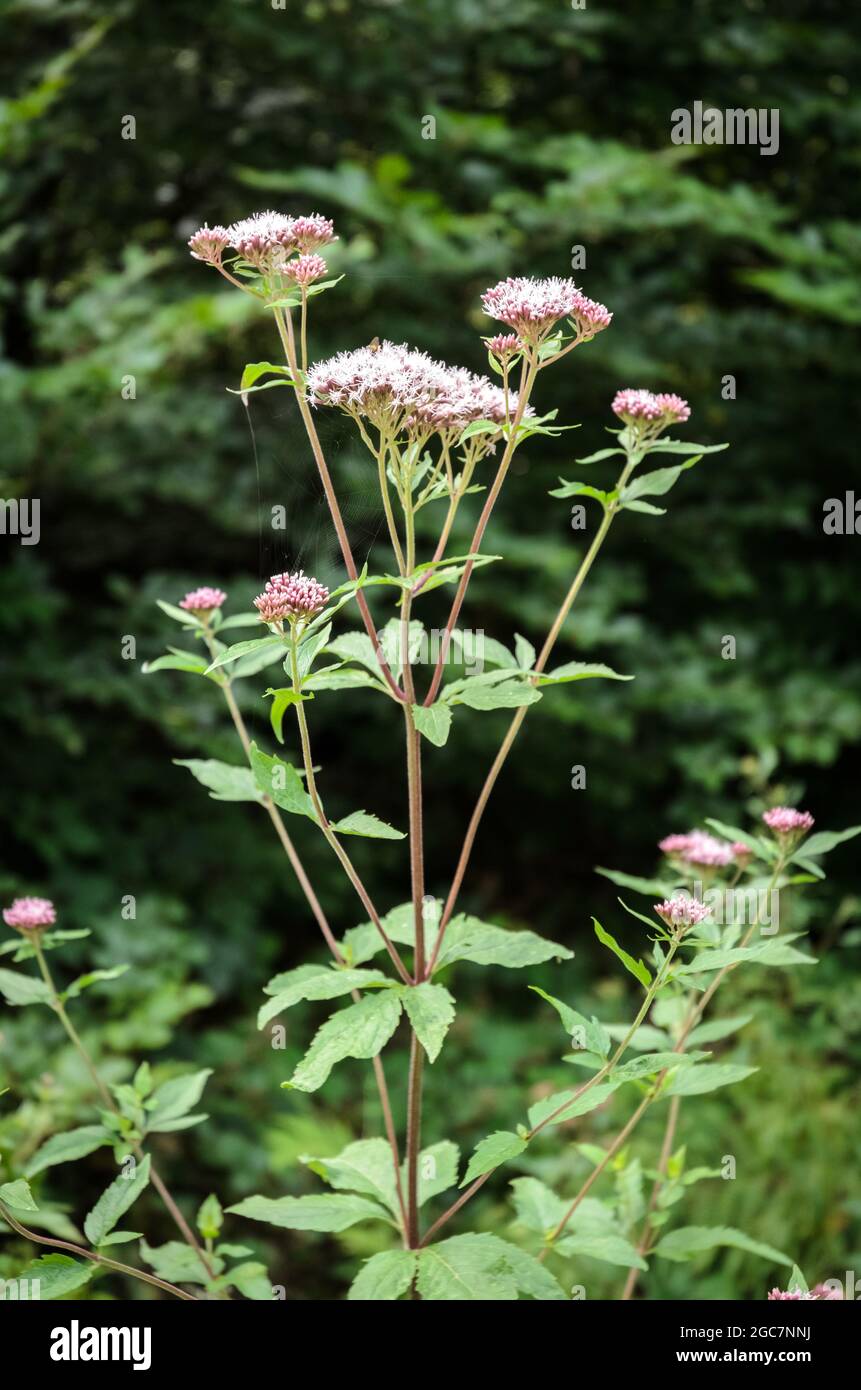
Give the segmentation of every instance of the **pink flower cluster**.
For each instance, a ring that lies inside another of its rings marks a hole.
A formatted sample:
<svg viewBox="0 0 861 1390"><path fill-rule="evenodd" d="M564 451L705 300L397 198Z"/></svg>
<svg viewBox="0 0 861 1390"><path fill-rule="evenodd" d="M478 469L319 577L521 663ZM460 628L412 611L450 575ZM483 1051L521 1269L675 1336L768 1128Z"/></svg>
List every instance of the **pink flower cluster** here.
<svg viewBox="0 0 861 1390"><path fill-rule="evenodd" d="M320 256L316 254L303 254L287 262L284 269L285 276L300 286L307 286L315 281L323 278L327 272L328 268L326 261Z"/></svg>
<svg viewBox="0 0 861 1390"><path fill-rule="evenodd" d="M197 617L201 617L221 607L227 599L227 593L219 589L207 586L202 586L186 594L178 606Z"/></svg>
<svg viewBox="0 0 861 1390"><path fill-rule="evenodd" d="M605 306L585 297L571 279L559 278L509 277L486 291L482 297L483 310L489 317L497 319L513 328L523 342L535 345L562 319L571 319L581 340L588 340L611 323L612 315Z"/></svg>
<svg viewBox="0 0 861 1390"><path fill-rule="evenodd" d="M26 896L14 900L10 907L3 910L3 918L7 925L13 928L25 931L53 925L56 919L56 911L52 901L42 898Z"/></svg>
<svg viewBox="0 0 861 1390"><path fill-rule="evenodd" d="M762 819L769 828L776 834L781 836L806 834L814 825L814 819L810 813L792 808L782 806L773 808L763 813Z"/></svg>
<svg viewBox="0 0 861 1390"><path fill-rule="evenodd" d="M835 1288L829 1288L827 1284L821 1283L806 1293L797 1289L784 1291L774 1288L767 1294L767 1301L789 1300L798 1301L830 1301L843 1300L843 1291Z"/></svg>
<svg viewBox="0 0 861 1390"><path fill-rule="evenodd" d="M712 908L695 899L678 896L654 905L654 912L671 928L686 928L698 924L711 914Z"/></svg>
<svg viewBox="0 0 861 1390"><path fill-rule="evenodd" d="M331 221L317 213L296 217L268 210L240 220L226 228L220 225L211 228L206 224L191 236L188 243L192 257L217 267L221 266L223 253L230 248L262 274L286 270L290 257L296 253L303 257L336 239Z"/></svg>
<svg viewBox="0 0 861 1390"><path fill-rule="evenodd" d="M334 406L353 416L365 418L381 431L396 434L405 430L412 435L461 430L470 422L484 418L501 424L506 416L504 391L485 378L464 368L453 368L408 345L386 341L378 346L358 348L312 365L307 376L308 397L312 404ZM518 400L516 393L509 393L509 410L515 412Z"/></svg>
<svg viewBox="0 0 861 1390"><path fill-rule="evenodd" d="M685 834L672 834L661 840L658 846L662 852L680 859L689 864L705 867L724 867L733 861L735 854L734 846L700 830L694 830Z"/></svg>
<svg viewBox="0 0 861 1390"><path fill-rule="evenodd" d="M262 593L253 600L263 622L281 624L284 620L309 619L324 608L329 598L329 590L315 579L306 575L301 570L292 574L275 574L267 582Z"/></svg>
<svg viewBox="0 0 861 1390"><path fill-rule="evenodd" d="M501 334L483 339L489 351L499 362L504 364L516 353L520 351L523 345L516 334Z"/></svg>
<svg viewBox="0 0 861 1390"><path fill-rule="evenodd" d="M654 394L644 389L626 388L618 391L612 403L612 411L627 424L663 429L671 424L684 422L689 419L691 411L687 402L676 394L670 393Z"/></svg>

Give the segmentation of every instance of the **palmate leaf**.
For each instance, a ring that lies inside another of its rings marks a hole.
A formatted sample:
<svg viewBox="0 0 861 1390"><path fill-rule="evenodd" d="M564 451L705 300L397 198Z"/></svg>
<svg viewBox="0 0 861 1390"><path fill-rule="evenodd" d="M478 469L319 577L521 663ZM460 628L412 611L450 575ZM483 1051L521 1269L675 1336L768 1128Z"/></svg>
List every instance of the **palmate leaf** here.
<svg viewBox="0 0 861 1390"><path fill-rule="evenodd" d="M285 1087L309 1092L317 1090L327 1079L334 1065L348 1057L368 1060L379 1053L395 1031L402 1011L402 1001L397 991L389 989L364 997L361 1001L336 1013L319 1029L303 1059L297 1066L289 1082L281 1083Z"/></svg>

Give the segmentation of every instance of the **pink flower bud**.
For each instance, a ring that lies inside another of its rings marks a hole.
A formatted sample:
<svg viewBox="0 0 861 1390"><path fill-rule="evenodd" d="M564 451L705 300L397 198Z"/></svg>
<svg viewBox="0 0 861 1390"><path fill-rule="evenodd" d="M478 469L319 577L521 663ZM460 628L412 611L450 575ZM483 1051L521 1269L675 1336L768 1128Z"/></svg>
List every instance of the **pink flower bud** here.
<svg viewBox="0 0 861 1390"><path fill-rule="evenodd" d="M696 899L679 896L654 905L654 910L670 929L684 929L698 924L711 914L712 909Z"/></svg>
<svg viewBox="0 0 861 1390"><path fill-rule="evenodd" d="M227 598L227 593L219 589L207 586L203 586L186 594L180 602L179 607L189 612L195 617L204 618L223 605Z"/></svg>
<svg viewBox="0 0 861 1390"><path fill-rule="evenodd" d="M56 919L56 911L52 902L46 899L26 896L22 898L15 899L10 907L3 910L3 918L8 926L23 931L39 929L43 927L53 925Z"/></svg>
<svg viewBox="0 0 861 1390"><path fill-rule="evenodd" d="M326 275L328 268L326 261L320 256L315 254L303 254L287 262L284 268L284 275L300 286L306 286Z"/></svg>
<svg viewBox="0 0 861 1390"><path fill-rule="evenodd" d="M301 570L295 573L273 575L264 587L263 592L254 599L254 604L263 620L268 623L281 623L285 620L309 619L324 608L329 598L329 590L313 578L306 576Z"/></svg>

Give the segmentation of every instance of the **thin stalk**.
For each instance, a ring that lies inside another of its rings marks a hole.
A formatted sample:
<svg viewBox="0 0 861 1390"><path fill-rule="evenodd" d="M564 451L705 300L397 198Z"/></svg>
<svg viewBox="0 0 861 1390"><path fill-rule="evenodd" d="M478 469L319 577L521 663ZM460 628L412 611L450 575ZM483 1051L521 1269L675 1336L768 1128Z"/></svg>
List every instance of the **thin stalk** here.
<svg viewBox="0 0 861 1390"><path fill-rule="evenodd" d="M42 977L51 994L51 1003L66 1033L85 1065L105 1106L114 1114L120 1113L115 1101L99 1075L90 1055L77 1032L61 1000L48 964L38 935L33 935L32 943ZM186 1241L200 1260L209 1279L214 1278L214 1270L172 1196L155 1168L151 1164L150 1177L163 1202ZM140 1144L130 1145L136 1157L142 1159L145 1152Z"/></svg>
<svg viewBox="0 0 861 1390"><path fill-rule="evenodd" d="M195 1296L160 1278L147 1272L111 1259L71 1242L43 1236L29 1229L12 1216L7 1207L0 1202L0 1217L19 1234L35 1244L70 1252L96 1264L127 1275L159 1288L184 1301L200 1301Z"/></svg>
<svg viewBox="0 0 861 1390"><path fill-rule="evenodd" d="M379 448L376 454L380 489L389 535L395 557L398 565L399 573L403 576L409 573L401 546L391 500L386 469L386 455L389 449L390 441L381 435Z"/></svg>
<svg viewBox="0 0 861 1390"><path fill-rule="evenodd" d="M677 1127L681 1100L680 1096L674 1095L671 1099L661 1148L656 1177L653 1184L647 1208L642 1232L637 1245L637 1252L642 1258L648 1249L651 1230L651 1217L656 1205L665 1177L671 1155ZM632 1297L640 1272L636 1266L631 1266L621 1296L621 1301L628 1301Z"/></svg>
<svg viewBox="0 0 861 1390"><path fill-rule="evenodd" d="M502 743L484 782L466 832L453 879L441 918L439 932L428 971L433 971L443 940L444 934L455 907L469 862L480 823L496 782L530 706L524 705L516 709ZM534 669L536 675L543 672L567 617L575 602L605 540L619 508L618 500L606 508L602 521L562 603L545 640ZM620 493L637 462L637 457L628 457L614 489Z"/></svg>
<svg viewBox="0 0 861 1390"><path fill-rule="evenodd" d="M359 577L343 518L313 418L303 388L297 379L299 371L291 318L289 312L285 315L279 308L273 312L288 364L294 376L294 393L312 450L324 490L346 569L352 581ZM379 640L367 602L361 590L357 590L356 599L367 633L374 646L383 676L397 699L403 700L403 693L398 686L383 655L379 649Z"/></svg>
<svg viewBox="0 0 861 1390"><path fill-rule="evenodd" d="M382 938L391 959L402 981L408 985L412 982L397 950L389 937L360 877L349 856L340 843L325 814L317 786L310 746L310 737L302 699L294 707L296 712L308 789L320 828ZM295 642L291 642L290 650L294 692L300 693L300 685Z"/></svg>
<svg viewBox="0 0 861 1390"><path fill-rule="evenodd" d="M418 1192L418 1161L421 1139L423 1051L414 1030L411 1035L410 1051L407 1128L407 1192L408 1214L407 1243L409 1248L416 1249L420 1244Z"/></svg>
<svg viewBox="0 0 861 1390"><path fill-rule="evenodd" d="M345 959L298 854L287 831L279 809L269 796L264 795L264 806L332 955L339 965L345 965ZM392 1152L396 1190L405 1234L407 1226L407 1218L400 1164L400 1156L388 1087L381 1059L377 1055L372 1061L386 1133ZM250 740L245 723L232 690L230 678L226 678L221 687L235 728L246 756L250 761ZM204 624L204 638L213 661L217 655L211 628ZM362 996L358 990L350 992L353 1002L359 1002Z"/></svg>
<svg viewBox="0 0 861 1390"><path fill-rule="evenodd" d="M468 552L473 554L478 552L492 512L504 482L516 447L519 428L531 391L537 370L536 364L524 365L523 383L501 461L478 521ZM459 583L440 646L440 652L430 687L424 702L426 706L433 704L438 694L453 629L457 622L474 567L474 561L468 561Z"/></svg>

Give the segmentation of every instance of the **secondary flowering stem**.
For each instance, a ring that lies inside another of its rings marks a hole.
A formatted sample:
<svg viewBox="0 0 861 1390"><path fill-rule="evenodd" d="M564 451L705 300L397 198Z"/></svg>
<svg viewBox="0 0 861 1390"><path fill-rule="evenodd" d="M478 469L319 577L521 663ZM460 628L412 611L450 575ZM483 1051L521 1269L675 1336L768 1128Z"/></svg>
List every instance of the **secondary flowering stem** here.
<svg viewBox="0 0 861 1390"><path fill-rule="evenodd" d="M294 393L312 450L324 490L346 569L351 580L357 580L358 572L335 491L300 376L290 313L277 308L273 312L288 364L294 377ZM376 652L383 676L396 698L403 701L404 695L397 684L385 659L379 649L379 642L373 620L364 594L357 589L356 599L366 630Z"/></svg>
<svg viewBox="0 0 861 1390"><path fill-rule="evenodd" d="M326 816L317 786L310 746L310 737L302 699L295 703L307 786L317 819L324 836L341 864L348 878L377 929L399 976L404 983L411 984L410 977L394 945L388 935L364 885L349 856L340 843ZM291 642L290 649L293 689L299 695L301 687L299 676L295 642Z"/></svg>
<svg viewBox="0 0 861 1390"><path fill-rule="evenodd" d="M70 1019L61 999L45 956L38 934L33 934L32 943L40 972L51 996L51 1004L69 1038L82 1060L105 1106L114 1114L118 1114L119 1110L110 1092L101 1078L89 1053ZM155 1168L151 1164L150 1177L163 1202L184 1238L201 1262L208 1278L214 1278L214 1270L172 1196ZM132 1144L131 1149L139 1161L145 1156L141 1144Z"/></svg>
<svg viewBox="0 0 861 1390"><path fill-rule="evenodd" d="M325 914L286 828L279 809L267 794L263 799L265 808L331 953L336 962L343 966L346 962ZM407 1219L400 1165L400 1155L388 1087L382 1062L379 1056L374 1056L372 1062L387 1138L392 1152L395 1184L405 1232ZM250 740L245 723L232 690L229 677L225 677L222 689L236 731L246 756L250 760ZM204 622L204 638L213 661L217 655L211 628ZM350 992L353 1002L359 1002L362 994L355 990Z"/></svg>
<svg viewBox="0 0 861 1390"><path fill-rule="evenodd" d="M441 948L445 931L453 913L469 862L479 826L494 787L530 706L522 705L515 711L503 741L484 782L466 832L453 879L441 918L436 944L428 969L428 976L433 971ZM619 509L618 496L605 510L601 523L551 626L535 665L535 675L543 672L567 617L576 600L602 546ZM617 481L615 491L620 494L637 462L637 457L629 455Z"/></svg>
<svg viewBox="0 0 861 1390"><path fill-rule="evenodd" d="M0 1203L0 1215L5 1222L20 1235L35 1244L69 1252L93 1263L127 1275L165 1291L182 1301L199 1301L195 1296L160 1278L147 1272L111 1259L71 1242L43 1236L31 1230L18 1221L11 1213L6 1206Z"/></svg>

